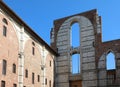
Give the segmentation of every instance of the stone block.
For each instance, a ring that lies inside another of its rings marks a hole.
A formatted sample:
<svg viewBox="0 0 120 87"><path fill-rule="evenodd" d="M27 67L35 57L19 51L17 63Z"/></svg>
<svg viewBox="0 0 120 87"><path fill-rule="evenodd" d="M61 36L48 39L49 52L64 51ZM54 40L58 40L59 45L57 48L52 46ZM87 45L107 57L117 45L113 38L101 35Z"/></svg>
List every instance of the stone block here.
<svg viewBox="0 0 120 87"><path fill-rule="evenodd" d="M87 57L85 58L90 57L94 57L95 56L95 52L93 51L89 52L82 53L82 57Z"/></svg>
<svg viewBox="0 0 120 87"><path fill-rule="evenodd" d="M68 60L68 56L64 55L62 56L61 56L57 58L57 62L60 61L64 61Z"/></svg>
<svg viewBox="0 0 120 87"><path fill-rule="evenodd" d="M98 68L101 69L105 69L106 67L106 62L103 60L102 60L98 62Z"/></svg>
<svg viewBox="0 0 120 87"><path fill-rule="evenodd" d="M93 62L95 62L95 57L91 57L87 58L82 58L82 63Z"/></svg>
<svg viewBox="0 0 120 87"><path fill-rule="evenodd" d="M69 71L69 70L68 66L64 66L62 67L57 67L57 72L58 74L63 73L68 73Z"/></svg>
<svg viewBox="0 0 120 87"><path fill-rule="evenodd" d="M97 79L97 76L95 72L93 71L90 72L89 70L88 72L84 72L82 73L83 81L86 80L88 81L89 79L91 81Z"/></svg>
<svg viewBox="0 0 120 87"><path fill-rule="evenodd" d="M81 37L91 36L94 35L94 31L93 30L89 30L87 31L81 32Z"/></svg>
<svg viewBox="0 0 120 87"><path fill-rule="evenodd" d="M56 87L70 87L69 84L70 83L59 83L59 85L58 83Z"/></svg>
<svg viewBox="0 0 120 87"><path fill-rule="evenodd" d="M93 46L93 44L94 40L90 40L90 41L81 42L81 47L85 46L89 46L89 45Z"/></svg>
<svg viewBox="0 0 120 87"><path fill-rule="evenodd" d="M57 66L59 67L60 66L68 66L69 64L68 60L64 61L57 62Z"/></svg>
<svg viewBox="0 0 120 87"><path fill-rule="evenodd" d="M64 82L64 83L69 81L68 75L66 74L59 74L57 78L59 79L57 79L58 83L60 83ZM64 87L64 86L63 85L63 87Z"/></svg>
<svg viewBox="0 0 120 87"><path fill-rule="evenodd" d="M99 80L98 83L100 87L106 87L107 82L106 79L101 79L103 80Z"/></svg>
<svg viewBox="0 0 120 87"><path fill-rule="evenodd" d="M88 36L81 38L81 42L89 41L90 40L94 41L95 37L92 35L93 36Z"/></svg>
<svg viewBox="0 0 120 87"><path fill-rule="evenodd" d="M97 73L99 74L98 78L101 79L105 79L106 77L106 70L101 70Z"/></svg>

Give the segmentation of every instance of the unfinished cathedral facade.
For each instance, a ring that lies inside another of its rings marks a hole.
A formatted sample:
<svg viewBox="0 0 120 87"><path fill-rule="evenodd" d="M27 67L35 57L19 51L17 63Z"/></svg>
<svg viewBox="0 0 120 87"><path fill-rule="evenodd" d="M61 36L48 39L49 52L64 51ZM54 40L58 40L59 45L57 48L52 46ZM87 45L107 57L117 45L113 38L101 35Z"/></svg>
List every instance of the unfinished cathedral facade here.
<svg viewBox="0 0 120 87"><path fill-rule="evenodd" d="M57 51L60 56L56 57L55 62L55 87L120 87L120 40L109 41L107 42L102 42L101 33L102 35L101 28L101 17L98 15L96 10L95 9L90 11L74 15L59 19L56 20L55 19L53 28L51 32L51 46L53 49ZM79 42L79 46L75 47L71 43L74 38L76 42L76 36L73 38L72 39L71 31L75 31L71 29L71 28L74 23L78 23L79 25L79 33L78 37L80 44ZM80 72L76 74L73 74L71 69L72 65L72 56L76 54L79 54L80 65L79 68L80 68ZM109 55L109 53L113 53L114 56L112 64L115 64L115 68L111 69L107 69L107 61L112 59L110 58L107 59L107 55Z"/></svg>
<svg viewBox="0 0 120 87"><path fill-rule="evenodd" d="M96 9L85 12L54 20L54 25L50 33L51 37L51 46L50 46L40 37L23 21L1 0L0 1L0 87L120 87L120 40L116 40L104 42L102 42L101 21L101 17L97 14L97 10ZM78 55L78 71L77 73L73 73L73 65L76 65L76 63L72 63L72 60L74 55ZM71 28L76 22L79 26L78 32L76 32L80 34L77 36L75 35L73 39L71 33L75 30ZM112 59L106 57L110 54L113 54L113 60L111 64L115 66L111 69L108 69L107 65L107 61ZM76 46L73 45L72 40L79 44Z"/></svg>

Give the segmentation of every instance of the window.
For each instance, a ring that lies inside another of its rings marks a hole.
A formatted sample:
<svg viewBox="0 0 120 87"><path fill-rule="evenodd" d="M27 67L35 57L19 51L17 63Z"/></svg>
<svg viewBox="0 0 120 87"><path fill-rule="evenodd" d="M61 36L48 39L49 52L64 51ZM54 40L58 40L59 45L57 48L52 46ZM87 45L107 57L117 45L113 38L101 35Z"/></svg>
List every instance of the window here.
<svg viewBox="0 0 120 87"><path fill-rule="evenodd" d="M6 38L7 34L7 27L5 26L3 26L3 36L5 36Z"/></svg>
<svg viewBox="0 0 120 87"><path fill-rule="evenodd" d="M114 54L111 52L107 55L106 64L106 68L107 70L111 70L116 69L116 65L115 58Z"/></svg>
<svg viewBox="0 0 120 87"><path fill-rule="evenodd" d="M49 82L49 87L51 87L51 79Z"/></svg>
<svg viewBox="0 0 120 87"><path fill-rule="evenodd" d="M32 73L32 84L34 84L34 73Z"/></svg>
<svg viewBox="0 0 120 87"><path fill-rule="evenodd" d="M79 47L80 45L80 28L78 23L74 23L71 27L71 45L74 47Z"/></svg>
<svg viewBox="0 0 120 87"><path fill-rule="evenodd" d="M5 87L5 81L1 81L1 87Z"/></svg>
<svg viewBox="0 0 120 87"><path fill-rule="evenodd" d="M15 84L13 84L13 87L17 87L17 85Z"/></svg>
<svg viewBox="0 0 120 87"><path fill-rule="evenodd" d="M40 82L40 75L38 75L38 82Z"/></svg>
<svg viewBox="0 0 120 87"><path fill-rule="evenodd" d="M35 46L35 44L36 43L32 42L32 45Z"/></svg>
<svg viewBox="0 0 120 87"><path fill-rule="evenodd" d="M80 41L81 37L80 39L80 27L78 22L74 22L71 26L71 37L70 35L71 39L70 37L71 41L71 72L72 74L76 74L80 73L80 55L79 51L80 43L81 39Z"/></svg>
<svg viewBox="0 0 120 87"><path fill-rule="evenodd" d="M17 65L13 64L13 71L12 69L13 73L16 73L16 66Z"/></svg>
<svg viewBox="0 0 120 87"><path fill-rule="evenodd" d="M50 62L50 68L51 66L51 60Z"/></svg>
<svg viewBox="0 0 120 87"><path fill-rule="evenodd" d="M3 60L2 72L3 75L6 75L6 72L7 64L6 60Z"/></svg>
<svg viewBox="0 0 120 87"><path fill-rule="evenodd" d="M80 73L80 54L76 54L72 55L72 74L76 74Z"/></svg>
<svg viewBox="0 0 120 87"><path fill-rule="evenodd" d="M35 44L36 43L32 42L32 46L33 44L32 49L32 55L35 55Z"/></svg>
<svg viewBox="0 0 120 87"><path fill-rule="evenodd" d="M47 85L47 77L45 80L45 85Z"/></svg>
<svg viewBox="0 0 120 87"><path fill-rule="evenodd" d="M35 49L36 48L32 47L32 54L35 55Z"/></svg>
<svg viewBox="0 0 120 87"><path fill-rule="evenodd" d="M6 19L4 17L2 21L7 25L8 25L8 23Z"/></svg>
<svg viewBox="0 0 120 87"><path fill-rule="evenodd" d="M25 73L25 77L28 78L28 70L26 68Z"/></svg>

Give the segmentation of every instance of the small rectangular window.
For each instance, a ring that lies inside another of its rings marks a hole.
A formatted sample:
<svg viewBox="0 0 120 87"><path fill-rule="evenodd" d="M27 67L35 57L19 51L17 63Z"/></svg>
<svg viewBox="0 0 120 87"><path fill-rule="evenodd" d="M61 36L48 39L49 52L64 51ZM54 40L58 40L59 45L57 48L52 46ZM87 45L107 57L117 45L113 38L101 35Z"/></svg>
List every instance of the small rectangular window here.
<svg viewBox="0 0 120 87"><path fill-rule="evenodd" d="M32 84L34 84L34 73L32 73Z"/></svg>
<svg viewBox="0 0 120 87"><path fill-rule="evenodd" d="M28 70L26 68L25 73L25 77L28 78Z"/></svg>
<svg viewBox="0 0 120 87"><path fill-rule="evenodd" d="M50 68L51 66L51 60L50 62Z"/></svg>
<svg viewBox="0 0 120 87"><path fill-rule="evenodd" d="M5 36L6 38L7 34L7 27L5 26L3 26L3 36Z"/></svg>
<svg viewBox="0 0 120 87"><path fill-rule="evenodd" d="M32 47L32 54L35 55L35 49L36 48Z"/></svg>
<svg viewBox="0 0 120 87"><path fill-rule="evenodd" d="M13 84L13 87L17 87L17 84Z"/></svg>
<svg viewBox="0 0 120 87"><path fill-rule="evenodd" d="M45 85L47 85L47 77L45 80Z"/></svg>
<svg viewBox="0 0 120 87"><path fill-rule="evenodd" d="M5 87L5 81L1 81L1 87Z"/></svg>
<svg viewBox="0 0 120 87"><path fill-rule="evenodd" d="M16 73L16 66L17 65L13 64L13 71L12 69L13 73Z"/></svg>
<svg viewBox="0 0 120 87"><path fill-rule="evenodd" d="M51 87L51 79L49 82L49 87Z"/></svg>
<svg viewBox="0 0 120 87"><path fill-rule="evenodd" d="M6 75L7 64L6 60L3 60L2 69L2 74L5 75Z"/></svg>
<svg viewBox="0 0 120 87"><path fill-rule="evenodd" d="M40 82L40 75L38 75L38 82Z"/></svg>

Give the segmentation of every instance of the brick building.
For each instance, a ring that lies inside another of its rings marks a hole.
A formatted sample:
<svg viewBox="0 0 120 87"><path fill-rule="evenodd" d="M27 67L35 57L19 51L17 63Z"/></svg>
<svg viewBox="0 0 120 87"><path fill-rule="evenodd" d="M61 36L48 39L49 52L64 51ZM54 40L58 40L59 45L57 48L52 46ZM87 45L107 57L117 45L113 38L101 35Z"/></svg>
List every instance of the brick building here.
<svg viewBox="0 0 120 87"><path fill-rule="evenodd" d="M26 24L7 6L4 2L0 1L0 43L0 47L1 51L0 56L0 72L1 70L0 77L0 87L53 87L54 83L54 59L58 54L43 40Z"/></svg>
<svg viewBox="0 0 120 87"><path fill-rule="evenodd" d="M50 46L42 39L23 21L7 6L4 2L0 1L0 50L1 48L0 57L0 86L3 87L120 87L120 40L109 41L107 42L102 42L101 37L102 32L101 31L101 18L97 13L95 9L93 10L70 16L64 18L58 19L54 21L54 25L50 33L51 33L51 46ZM71 33L73 29L71 29L71 26L76 23L79 24L79 31L80 29L79 36L79 46L76 47L71 43L74 39L76 42L76 38L71 38ZM76 55L76 53L79 57L79 72L74 74L72 71L73 66L72 61L73 55ZM111 59L106 57L111 53L114 55L114 60L111 64L115 64L115 68L111 69L107 69L107 61Z"/></svg>

